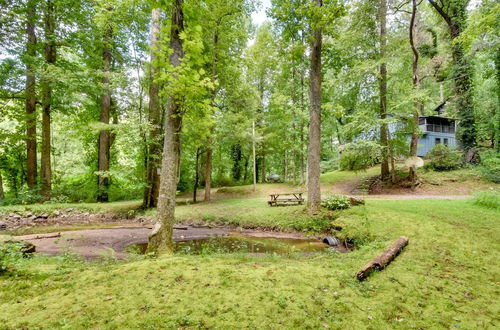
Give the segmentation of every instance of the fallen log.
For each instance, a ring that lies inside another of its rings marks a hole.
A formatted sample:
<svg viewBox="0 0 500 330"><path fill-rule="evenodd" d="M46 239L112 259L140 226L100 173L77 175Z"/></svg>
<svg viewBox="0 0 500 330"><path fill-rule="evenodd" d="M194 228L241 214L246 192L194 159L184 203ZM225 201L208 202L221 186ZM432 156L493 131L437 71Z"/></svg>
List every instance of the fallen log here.
<svg viewBox="0 0 500 330"><path fill-rule="evenodd" d="M61 237L61 233L49 233L47 234L35 234L19 236L15 237L16 239L23 240L35 240L39 239L56 238Z"/></svg>
<svg viewBox="0 0 500 330"><path fill-rule="evenodd" d="M409 242L408 238L404 236L401 236L379 256L373 259L360 270L356 275L359 281L366 279L374 270L381 270L385 268L401 251Z"/></svg>

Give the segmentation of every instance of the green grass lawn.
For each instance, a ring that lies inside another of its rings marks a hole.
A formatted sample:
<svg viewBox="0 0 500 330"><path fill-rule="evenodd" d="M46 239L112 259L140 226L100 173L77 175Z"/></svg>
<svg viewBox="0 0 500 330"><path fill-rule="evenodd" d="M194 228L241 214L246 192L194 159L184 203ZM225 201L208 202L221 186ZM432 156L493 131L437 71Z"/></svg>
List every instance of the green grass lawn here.
<svg viewBox="0 0 500 330"><path fill-rule="evenodd" d="M15 270L0 277L0 328L202 328L312 328L378 329L397 328L460 328L464 329L497 328L500 322L500 265L499 256L500 240L499 211L474 205L472 200L415 200L411 201L371 201L340 214L334 222L344 227L340 235L354 238L358 245L356 250L347 254L256 256L238 254L190 256L183 255L167 256L152 259L137 257L124 261L81 262L69 257L24 259L14 264ZM282 216L258 212L245 214L257 204L257 200L228 200L205 205L178 207L179 218L226 210L228 221L240 215L239 222L274 225ZM401 235L409 236L410 243L401 255L384 271L373 274L368 281L360 283L354 278L356 271ZM275 212L299 212L297 208L280 208Z"/></svg>

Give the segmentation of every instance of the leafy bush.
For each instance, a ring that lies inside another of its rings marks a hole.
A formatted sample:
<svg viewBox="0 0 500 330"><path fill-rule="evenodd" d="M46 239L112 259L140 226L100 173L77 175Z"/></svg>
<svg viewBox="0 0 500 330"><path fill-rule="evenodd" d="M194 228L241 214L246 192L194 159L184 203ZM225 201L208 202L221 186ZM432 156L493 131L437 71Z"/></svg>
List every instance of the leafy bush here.
<svg viewBox="0 0 500 330"><path fill-rule="evenodd" d="M380 158L381 152L381 146L373 141L367 141L364 140L353 143L351 143L343 147L341 151L340 166L341 170L355 170L353 171L363 170L372 166L378 163Z"/></svg>
<svg viewBox="0 0 500 330"><path fill-rule="evenodd" d="M330 210L340 210L347 209L351 207L351 201L349 197L344 195L335 195L322 200L321 205L326 208Z"/></svg>
<svg viewBox="0 0 500 330"><path fill-rule="evenodd" d="M7 236L0 236L0 274L7 271L12 265L15 261L23 257L23 248L24 248L23 244L14 242L8 241L9 237Z"/></svg>
<svg viewBox="0 0 500 330"><path fill-rule="evenodd" d="M499 192L492 190L488 190L490 191L483 191L475 194L475 196L473 202L476 205L488 208L495 209L499 209L500 211L500 194Z"/></svg>
<svg viewBox="0 0 500 330"><path fill-rule="evenodd" d="M438 171L446 171L458 169L462 164L462 155L459 151L449 148L443 144L436 144L432 149L427 155L427 162L425 166L428 169L432 169Z"/></svg>
<svg viewBox="0 0 500 330"><path fill-rule="evenodd" d="M321 173L324 173L334 171L339 169L339 159L336 157L332 157L334 158L329 158L331 159L321 161L320 164Z"/></svg>
<svg viewBox="0 0 500 330"><path fill-rule="evenodd" d="M500 153L493 150L489 150L484 152L480 153L481 159L481 172L484 178L495 183L500 183Z"/></svg>

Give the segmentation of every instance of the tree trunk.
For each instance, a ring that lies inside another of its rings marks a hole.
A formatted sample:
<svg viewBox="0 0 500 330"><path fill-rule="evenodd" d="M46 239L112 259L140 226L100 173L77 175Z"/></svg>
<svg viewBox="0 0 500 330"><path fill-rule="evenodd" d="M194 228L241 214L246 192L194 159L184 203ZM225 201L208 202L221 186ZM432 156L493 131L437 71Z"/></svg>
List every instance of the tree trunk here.
<svg viewBox="0 0 500 330"><path fill-rule="evenodd" d="M3 180L1 170L0 171L0 201L3 200L5 196L4 195Z"/></svg>
<svg viewBox="0 0 500 330"><path fill-rule="evenodd" d="M210 201L211 199L211 194L212 172L212 158L213 150L211 147L207 147L206 151L205 182L205 188L204 201ZM212 139L210 137L208 143L210 144L212 143Z"/></svg>
<svg viewBox="0 0 500 330"><path fill-rule="evenodd" d="M34 73L34 67L33 62L36 55L36 43L37 43L35 31L36 11L36 1L32 0L27 0L27 24L26 33L27 37L26 52L26 80L25 95L26 99L25 103L26 117L26 132L27 162L27 180L28 188L32 189L36 188L37 182L37 152L36 129L36 79Z"/></svg>
<svg viewBox="0 0 500 330"><path fill-rule="evenodd" d="M165 120L165 133L160 182L160 189L158 203L157 223L149 238L148 250L149 252L168 253L173 253L173 227L175 223L175 203L177 184L178 161L180 157L180 137L182 121L182 114L179 102L179 98L175 95L171 95L168 102L166 119ZM170 57L170 64L175 68L179 67L183 56L182 40L180 36L184 29L183 4L183 0L175 0L173 4L171 24L171 37L170 46L172 50ZM174 78L178 78L174 72Z"/></svg>
<svg viewBox="0 0 500 330"><path fill-rule="evenodd" d="M156 207L158 198L160 181L159 170L160 163L162 142L161 133L161 109L159 97L159 87L157 81L160 69L158 64L159 58L158 54L159 49L161 22L161 8L153 8L152 13L151 38L150 44L151 50L151 59L149 83L149 123L150 127L147 157L146 178L146 186L144 191L143 204L143 208L147 208Z"/></svg>
<svg viewBox="0 0 500 330"><path fill-rule="evenodd" d="M109 180L108 173L110 166L110 155L111 137L109 129L105 129L99 131L98 146L98 181L97 202L107 202L109 199L108 193L109 187ZM111 105L111 97L110 74L112 55L111 56L112 38L112 29L110 28L105 32L102 56L102 65L103 74L102 81L104 88L101 98L101 105L100 122L109 126Z"/></svg>
<svg viewBox="0 0 500 330"><path fill-rule="evenodd" d="M52 84L51 77L44 77L42 81L42 106L43 110L42 117L42 141L41 164L41 192L45 200L50 199L51 191L51 181L52 177L51 164L51 107L53 102L52 97ZM45 16L45 36L46 40L45 49L45 61L47 69L56 63L55 27L54 12L54 5L51 0L47 0Z"/></svg>
<svg viewBox="0 0 500 330"><path fill-rule="evenodd" d="M410 22L409 36L410 44L412 49L413 55L412 69L413 75L413 86L416 93L420 90L420 81L418 69L419 53L416 44L416 30L417 0L412 0L412 14ZM418 139L419 117L422 112L422 104L419 100L415 100L414 103L413 118L413 122L411 123L412 131L410 146L410 157L417 157ZM412 187L416 185L417 179L417 170L416 165L411 165L409 169L409 177Z"/></svg>
<svg viewBox="0 0 500 330"><path fill-rule="evenodd" d="M204 201L211 201L211 194L212 172L212 164L213 148L212 150L213 139L212 135L215 128L211 126L207 143L205 170L205 192ZM219 19L217 27L214 32L213 41L213 48L212 71L212 76L215 82L218 72L218 51L217 49L219 40L218 27L221 23ZM218 90L214 89L212 95L212 105L215 109L215 101L217 91Z"/></svg>
<svg viewBox="0 0 500 330"><path fill-rule="evenodd" d="M361 281L365 279L375 270L381 270L387 266L402 250L409 242L409 238L402 236L384 251L379 257L375 258L367 264L356 274L357 278Z"/></svg>
<svg viewBox="0 0 500 330"><path fill-rule="evenodd" d="M387 39L386 32L387 10L387 0L379 0L379 13L380 35L380 57L382 61L379 70L379 87L380 109L379 107L381 121L380 130L380 142L382 146L382 153L381 176L383 180L387 179L389 176L389 162L388 130L388 126L385 121L387 117L387 78L386 55Z"/></svg>
<svg viewBox="0 0 500 330"><path fill-rule="evenodd" d="M287 150L285 150L284 153L284 180L286 183L288 176L288 157Z"/></svg>
<svg viewBox="0 0 500 330"><path fill-rule="evenodd" d="M261 158L261 181L262 183L266 183L267 182L266 169L266 156L264 151Z"/></svg>
<svg viewBox="0 0 500 330"><path fill-rule="evenodd" d="M302 115L301 115L300 130L300 185L303 185L305 182L305 159L304 154L305 138L304 133L305 123ZM305 106L305 83L304 70L302 70L301 75L301 114L304 114ZM302 62L304 61L302 56ZM301 41L304 42L304 40Z"/></svg>
<svg viewBox="0 0 500 330"><path fill-rule="evenodd" d="M308 150L308 206L311 212L316 212L319 210L321 201L320 180L320 161L321 139L321 66L322 31L320 27L316 27L313 31L313 41L311 49L310 89L311 100L310 111L309 143ZM318 7L322 7L322 0L313 0Z"/></svg>
<svg viewBox="0 0 500 330"><path fill-rule="evenodd" d="M256 191L257 175L257 170L256 151L256 145L255 126L255 121L253 121L252 124L252 147L253 167L253 190Z"/></svg>
<svg viewBox="0 0 500 330"><path fill-rule="evenodd" d="M454 65L453 76L456 100L458 108L458 128L457 135L466 153L471 149L475 147L477 143L476 141L477 133L475 125L472 85L472 75L473 77L472 67L468 58L464 53L462 43L455 41L461 34L466 25L468 1L454 1L443 7L441 0L439 3L434 0L428 0L434 8L447 23L450 33L452 41L452 56Z"/></svg>
<svg viewBox="0 0 500 330"><path fill-rule="evenodd" d="M199 183L199 161L200 151L200 147L198 147L196 151L195 164L195 180L193 190L193 203L196 203L197 201L197 191Z"/></svg>

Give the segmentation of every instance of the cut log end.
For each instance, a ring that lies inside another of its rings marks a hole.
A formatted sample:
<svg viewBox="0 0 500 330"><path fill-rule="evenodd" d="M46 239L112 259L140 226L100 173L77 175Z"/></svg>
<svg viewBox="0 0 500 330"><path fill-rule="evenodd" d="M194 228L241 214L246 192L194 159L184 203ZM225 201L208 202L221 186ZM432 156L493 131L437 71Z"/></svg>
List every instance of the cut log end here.
<svg viewBox="0 0 500 330"><path fill-rule="evenodd" d="M402 235L379 256L373 259L360 270L356 275L357 279L361 281L367 278L373 271L377 270L381 270L385 268L402 250L409 242L408 238Z"/></svg>

